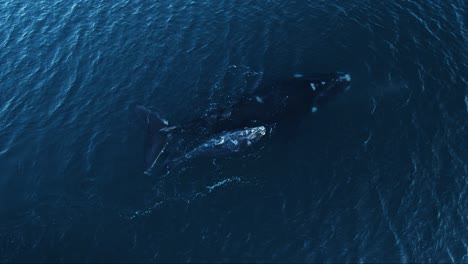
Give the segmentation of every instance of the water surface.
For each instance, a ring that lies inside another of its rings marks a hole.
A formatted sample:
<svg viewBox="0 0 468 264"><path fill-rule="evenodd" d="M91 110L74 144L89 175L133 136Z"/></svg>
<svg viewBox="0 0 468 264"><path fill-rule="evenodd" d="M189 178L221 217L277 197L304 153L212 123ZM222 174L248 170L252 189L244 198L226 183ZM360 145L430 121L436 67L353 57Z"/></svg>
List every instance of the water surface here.
<svg viewBox="0 0 468 264"><path fill-rule="evenodd" d="M133 261L153 261L380 262L468 262L468 256L468 169L467 160L468 64L467 7L464 1L384 1L288 1L180 0L147 1L59 0L52 2L11 0L0 3L0 221L0 261ZM143 174L144 131L135 121L129 106L138 103L157 108L171 122L178 123L201 115L213 105L229 102L244 93L255 90L260 82L288 78L296 74L337 71L351 72L354 87L346 96L312 114L288 142L274 142L268 147L243 159L234 158L207 164L195 164L173 177L149 177Z"/></svg>

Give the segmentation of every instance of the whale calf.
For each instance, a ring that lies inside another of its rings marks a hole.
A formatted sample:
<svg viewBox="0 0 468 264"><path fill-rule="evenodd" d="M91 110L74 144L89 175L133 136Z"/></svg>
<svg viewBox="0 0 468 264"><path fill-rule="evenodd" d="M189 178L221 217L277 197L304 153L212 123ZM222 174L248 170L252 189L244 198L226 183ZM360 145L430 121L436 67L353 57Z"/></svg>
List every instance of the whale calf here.
<svg viewBox="0 0 468 264"><path fill-rule="evenodd" d="M135 112L146 128L145 161L145 173L150 174L154 167L159 163L165 164L169 162L177 163L201 156L228 154L248 148L264 137L267 132L279 126L288 126L301 120L309 114L317 112L322 105L332 100L341 94L349 90L351 86L351 75L340 72L335 73L306 75L296 74L292 78L261 85L255 92L243 95L230 105L224 105L208 112L203 116L180 125L172 125L156 111L142 106L135 106Z"/></svg>
<svg viewBox="0 0 468 264"><path fill-rule="evenodd" d="M260 126L256 127L246 128L233 131L227 131L214 136L197 146L180 157L173 159L173 163L180 163L195 158L204 156L223 155L229 154L240 151L251 146L264 137L267 133L265 126Z"/></svg>

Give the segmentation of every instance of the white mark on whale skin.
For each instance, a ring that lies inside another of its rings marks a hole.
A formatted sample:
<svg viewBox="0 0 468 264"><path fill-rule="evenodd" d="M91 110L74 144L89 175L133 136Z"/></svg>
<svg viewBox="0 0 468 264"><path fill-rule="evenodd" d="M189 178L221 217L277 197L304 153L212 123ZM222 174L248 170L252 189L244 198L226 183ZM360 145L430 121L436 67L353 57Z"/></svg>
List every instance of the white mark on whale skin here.
<svg viewBox="0 0 468 264"><path fill-rule="evenodd" d="M176 126L173 126L169 127L165 127L160 129L159 131L164 132L169 132L177 128Z"/></svg>
<svg viewBox="0 0 468 264"><path fill-rule="evenodd" d="M314 113L318 111L318 108L314 106L314 107L311 108L312 113Z"/></svg>
<svg viewBox="0 0 468 264"><path fill-rule="evenodd" d="M345 81L349 82L351 81L351 77L350 74L345 74L344 76L340 76L338 77L338 81Z"/></svg>
<svg viewBox="0 0 468 264"><path fill-rule="evenodd" d="M151 165L144 173L144 174L149 175L151 175L151 172L155 165L159 159L161 155L162 154L164 153L167 146L169 142L166 142L165 144Z"/></svg>
<svg viewBox="0 0 468 264"><path fill-rule="evenodd" d="M220 139L216 140L215 140L214 144L216 145L220 145L224 143L225 141L225 137L221 137ZM206 146L210 146L211 145L207 143L203 144Z"/></svg>
<svg viewBox="0 0 468 264"><path fill-rule="evenodd" d="M255 97L255 98L258 103L263 103L264 102L262 98L258 96Z"/></svg>
<svg viewBox="0 0 468 264"><path fill-rule="evenodd" d="M316 87L314 83L310 83L310 86L314 92L316 89Z"/></svg>
<svg viewBox="0 0 468 264"><path fill-rule="evenodd" d="M292 76L295 78L299 78L303 77L303 74L297 73L296 73Z"/></svg>

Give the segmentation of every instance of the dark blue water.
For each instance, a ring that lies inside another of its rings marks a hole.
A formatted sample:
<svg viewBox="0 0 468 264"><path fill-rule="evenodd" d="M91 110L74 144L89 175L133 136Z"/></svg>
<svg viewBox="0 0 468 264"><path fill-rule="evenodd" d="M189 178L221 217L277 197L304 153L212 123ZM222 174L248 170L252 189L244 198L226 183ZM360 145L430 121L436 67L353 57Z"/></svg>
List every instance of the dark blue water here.
<svg viewBox="0 0 468 264"><path fill-rule="evenodd" d="M0 2L0 262L21 261L151 261L382 262L468 262L468 114L468 55L467 2L462 0L333 1L279 0L251 1L215 0L107 1L31 1L12 0ZM353 90L308 118L287 144L275 142L259 152L240 158L217 160L209 164L193 164L179 173L160 177L143 175L144 131L135 121L130 106L137 103L157 108L169 120L179 123L201 115L212 106L232 101L243 93L255 90L260 82L291 77L295 73L319 73L338 70L351 72Z"/></svg>

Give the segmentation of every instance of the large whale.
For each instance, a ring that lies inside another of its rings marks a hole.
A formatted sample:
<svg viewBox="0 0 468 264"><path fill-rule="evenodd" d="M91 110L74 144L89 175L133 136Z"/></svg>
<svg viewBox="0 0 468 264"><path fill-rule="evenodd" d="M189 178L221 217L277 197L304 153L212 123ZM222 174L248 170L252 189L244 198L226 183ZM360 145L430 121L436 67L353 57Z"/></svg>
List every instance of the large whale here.
<svg viewBox="0 0 468 264"><path fill-rule="evenodd" d="M292 78L260 86L254 93L244 94L232 104L223 106L209 111L203 116L181 125L172 125L156 111L142 106L136 106L135 111L139 118L144 124L147 132L145 148L145 173L150 174L157 164L166 164L170 162L176 163L200 156L228 154L241 151L253 145L279 126L287 127L301 120L309 114L317 111L325 103L351 88L351 78L349 74L338 72L327 74L317 74L306 76L297 74Z"/></svg>

